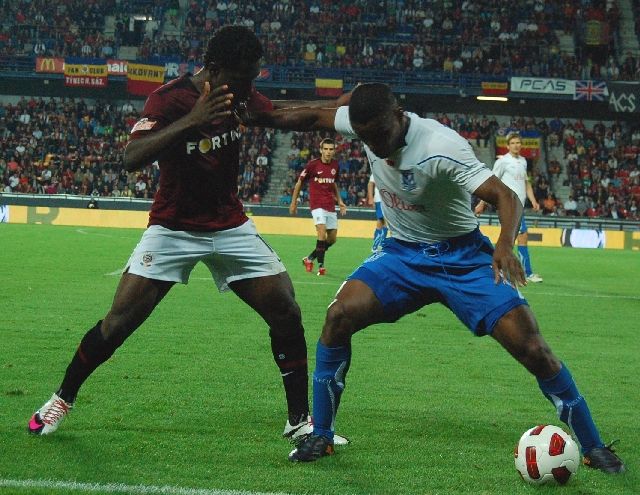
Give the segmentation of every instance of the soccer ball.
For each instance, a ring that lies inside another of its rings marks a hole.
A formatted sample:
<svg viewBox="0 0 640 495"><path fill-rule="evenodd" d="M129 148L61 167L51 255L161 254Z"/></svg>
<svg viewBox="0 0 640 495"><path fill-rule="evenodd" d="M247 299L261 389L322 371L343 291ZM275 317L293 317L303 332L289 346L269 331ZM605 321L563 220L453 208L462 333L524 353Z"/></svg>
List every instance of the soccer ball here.
<svg viewBox="0 0 640 495"><path fill-rule="evenodd" d="M514 452L516 469L524 480L532 484L542 484L550 482L565 485L576 472L580 462L580 454L577 444L570 435L558 427L550 425L540 425L526 431L519 440Z"/></svg>

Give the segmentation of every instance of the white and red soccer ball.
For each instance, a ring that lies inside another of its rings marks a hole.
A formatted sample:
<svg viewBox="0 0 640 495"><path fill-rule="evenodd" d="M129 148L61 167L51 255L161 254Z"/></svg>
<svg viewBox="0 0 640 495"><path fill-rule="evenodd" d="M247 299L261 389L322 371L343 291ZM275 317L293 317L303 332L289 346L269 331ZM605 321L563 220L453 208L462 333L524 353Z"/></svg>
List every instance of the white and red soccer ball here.
<svg viewBox="0 0 640 495"><path fill-rule="evenodd" d="M560 428L552 425L540 425L526 431L520 439L515 449L515 466L523 479L532 484L542 484L551 482L564 485L574 476L580 463L580 454L578 446L571 436Z"/></svg>

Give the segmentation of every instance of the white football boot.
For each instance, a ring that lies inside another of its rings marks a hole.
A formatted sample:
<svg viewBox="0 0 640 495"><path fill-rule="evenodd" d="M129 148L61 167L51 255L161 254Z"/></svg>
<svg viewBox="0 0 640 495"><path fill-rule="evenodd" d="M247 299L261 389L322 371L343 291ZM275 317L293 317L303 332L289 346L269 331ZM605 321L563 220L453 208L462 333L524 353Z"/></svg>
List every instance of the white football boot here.
<svg viewBox="0 0 640 495"><path fill-rule="evenodd" d="M287 420L282 436L293 442L298 439L313 433L313 421L311 416L307 416L306 420L303 420L295 425L290 424L289 420ZM334 445L346 445L350 442L347 438L337 434L334 434Z"/></svg>
<svg viewBox="0 0 640 495"><path fill-rule="evenodd" d="M29 433L39 435L46 435L56 431L60 423L73 407L73 404L65 401L54 393L49 401L46 402L31 418L28 425L28 429Z"/></svg>

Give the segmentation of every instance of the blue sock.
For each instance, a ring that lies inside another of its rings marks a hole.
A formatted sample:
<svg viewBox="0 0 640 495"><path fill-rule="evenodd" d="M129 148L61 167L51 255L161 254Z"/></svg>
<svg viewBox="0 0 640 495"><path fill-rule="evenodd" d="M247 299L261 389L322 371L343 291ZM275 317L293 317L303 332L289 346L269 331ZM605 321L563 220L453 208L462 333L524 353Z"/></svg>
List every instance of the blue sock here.
<svg viewBox="0 0 640 495"><path fill-rule="evenodd" d="M530 260L529 251L527 246L518 246L518 251L521 262L525 270L527 277L533 273Z"/></svg>
<svg viewBox="0 0 640 495"><path fill-rule="evenodd" d="M332 348L327 347L318 341L316 352L316 365L313 376L313 412L314 434L333 439L334 433L334 423L341 396L345 386L345 377L350 365L351 353L350 345Z"/></svg>
<svg viewBox="0 0 640 495"><path fill-rule="evenodd" d="M383 241L387 236L388 234L388 226L387 228L386 226L381 229L382 230L382 234L381 235Z"/></svg>
<svg viewBox="0 0 640 495"><path fill-rule="evenodd" d="M543 393L555 406L560 419L570 427L576 436L581 446L582 452L585 453L595 447L600 447L604 445L592 418L586 401L580 394L569 370L563 365L557 375L549 379L538 379L539 386Z"/></svg>

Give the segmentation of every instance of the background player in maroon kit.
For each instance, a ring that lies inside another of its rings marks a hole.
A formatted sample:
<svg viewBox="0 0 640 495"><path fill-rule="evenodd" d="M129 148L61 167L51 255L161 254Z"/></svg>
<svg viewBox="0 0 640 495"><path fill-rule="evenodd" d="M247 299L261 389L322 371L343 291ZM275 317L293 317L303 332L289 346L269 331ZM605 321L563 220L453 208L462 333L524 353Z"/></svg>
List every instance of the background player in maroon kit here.
<svg viewBox="0 0 640 495"><path fill-rule="evenodd" d="M166 84L150 95L145 104L141 118L133 127L124 160L126 169L132 171L158 159L160 170L159 188L151 208L149 224L126 266L109 312L83 338L67 369L58 391L34 414L29 423L29 432L36 434L53 433L72 407L79 389L92 372L109 358L115 351L146 319L175 283L186 283L194 266L200 261L207 265L220 291L231 290L259 314L269 326L272 352L283 379L289 415L283 436L291 437L310 431L308 420L307 350L300 312L289 276L279 258L257 233L253 222L247 218L237 194L240 128L236 117L239 110L271 111L272 103L253 88L253 81L259 72L262 49L259 41L251 31L239 26L227 26L218 31L208 44L203 69L194 75L188 74Z"/></svg>
<svg viewBox="0 0 640 495"><path fill-rule="evenodd" d="M341 198L335 181L339 170L338 163L334 158L335 152L335 144L332 139L326 138L321 141L320 146L321 157L308 162L295 185L289 210L292 215L297 214L297 200L304 182L309 181L309 200L311 212L315 224L317 235L316 247L309 255L302 260L307 272L311 272L313 268L313 261L317 258L319 265L318 275L325 275L326 271L324 266L325 252L337 241L337 215L335 209L336 201L343 216L346 212L346 206Z"/></svg>

